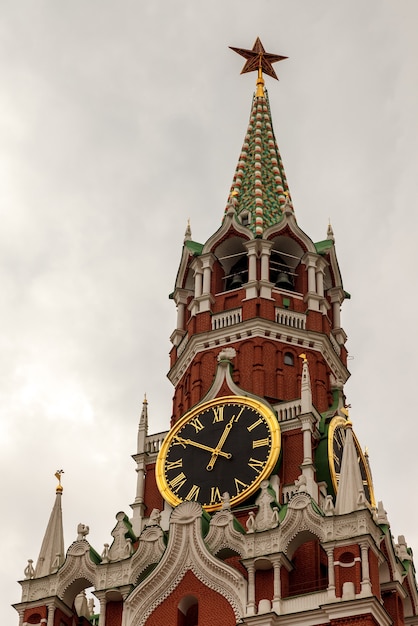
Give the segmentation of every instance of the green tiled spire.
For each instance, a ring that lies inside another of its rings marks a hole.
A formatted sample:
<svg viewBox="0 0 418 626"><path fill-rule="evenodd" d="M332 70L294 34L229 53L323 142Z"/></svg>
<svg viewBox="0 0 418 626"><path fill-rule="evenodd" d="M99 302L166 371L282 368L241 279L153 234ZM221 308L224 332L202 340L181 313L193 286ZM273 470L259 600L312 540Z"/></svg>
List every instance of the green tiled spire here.
<svg viewBox="0 0 418 626"><path fill-rule="evenodd" d="M243 221L256 236L260 237L267 228L281 221L285 204L289 207L290 197L286 177L273 130L267 91L263 89L263 96L254 95L249 124L231 188L237 214L248 213L248 219Z"/></svg>

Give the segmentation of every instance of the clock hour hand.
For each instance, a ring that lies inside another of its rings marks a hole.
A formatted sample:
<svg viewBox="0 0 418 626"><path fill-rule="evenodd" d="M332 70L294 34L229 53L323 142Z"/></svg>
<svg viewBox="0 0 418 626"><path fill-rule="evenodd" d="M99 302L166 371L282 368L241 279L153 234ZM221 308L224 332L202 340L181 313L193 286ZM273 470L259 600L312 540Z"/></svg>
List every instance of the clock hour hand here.
<svg viewBox="0 0 418 626"><path fill-rule="evenodd" d="M213 448L192 440L190 439L185 439L181 437L177 436L173 439L179 443L185 446L186 445L191 445L210 452L214 454L217 450ZM233 454L220 451L216 453L226 458L231 459L232 455Z"/></svg>
<svg viewBox="0 0 418 626"><path fill-rule="evenodd" d="M211 458L206 468L210 472L214 466L218 456L225 456L222 452L222 448L228 436L233 424L235 420L235 416L233 416L230 421L226 425L224 431L216 447L213 451Z"/></svg>

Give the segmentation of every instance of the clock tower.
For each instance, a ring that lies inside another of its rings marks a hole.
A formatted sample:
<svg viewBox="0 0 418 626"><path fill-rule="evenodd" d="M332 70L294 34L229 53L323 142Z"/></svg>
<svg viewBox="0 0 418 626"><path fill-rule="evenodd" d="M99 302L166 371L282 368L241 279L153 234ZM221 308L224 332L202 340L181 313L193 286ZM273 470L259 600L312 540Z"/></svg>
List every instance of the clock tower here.
<svg viewBox="0 0 418 626"><path fill-rule="evenodd" d="M100 626L204 626L245 624L249 626L322 625L418 625L418 598L412 554L402 535L395 543L383 504L375 500L369 460L356 437L343 390L348 377L346 335L341 325L340 308L349 295L344 289L331 225L324 240L315 243L299 226L273 128L264 77L278 78L272 64L287 58L266 52L259 38L251 49L231 48L246 59L242 72L256 71L257 77L250 118L220 227L203 244L194 241L188 225L171 298L178 312L171 338L169 378L174 388L172 411L165 433L149 434L148 401L143 404L135 456L137 481L131 517L118 512L111 544L96 552L88 543L84 526L64 557L55 560L46 546L56 544L61 522L49 523L37 567L26 568L21 603L15 605L22 625L44 623L50 626L96 623ZM94 587L95 611L83 594L86 587ZM61 488L51 519L60 520Z"/></svg>

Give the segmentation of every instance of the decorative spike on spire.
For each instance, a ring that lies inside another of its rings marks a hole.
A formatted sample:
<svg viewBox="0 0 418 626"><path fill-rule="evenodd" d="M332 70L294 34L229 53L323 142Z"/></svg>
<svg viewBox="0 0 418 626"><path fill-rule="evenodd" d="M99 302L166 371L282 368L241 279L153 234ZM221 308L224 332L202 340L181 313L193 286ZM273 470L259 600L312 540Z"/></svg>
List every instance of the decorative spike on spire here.
<svg viewBox="0 0 418 626"><path fill-rule="evenodd" d="M144 398L142 408L140 420L140 425L145 425L147 428L148 422L148 402L146 396L146 394L144 394Z"/></svg>
<svg viewBox="0 0 418 626"><path fill-rule="evenodd" d="M192 236L190 222L190 217L187 222L187 225L185 233L184 240L185 241L191 240Z"/></svg>
<svg viewBox="0 0 418 626"><path fill-rule="evenodd" d="M59 568L62 564L64 560L64 543L61 502L62 493L63 489L61 485L61 476L64 470L57 470L55 475L59 482L59 484L56 489L56 498L49 520L43 540L37 563L35 570L35 578L37 578L48 575Z"/></svg>
<svg viewBox="0 0 418 626"><path fill-rule="evenodd" d="M301 410L302 414L312 411L312 397L311 384L308 361L305 353L301 353L299 356L303 361L302 369L301 392Z"/></svg>
<svg viewBox="0 0 418 626"><path fill-rule="evenodd" d="M61 484L61 476L64 472L65 471L61 469L56 471L55 476L57 478L58 482L58 484L56 488L56 493L61 493L63 492L63 488Z"/></svg>
<svg viewBox="0 0 418 626"><path fill-rule="evenodd" d="M330 220L328 225L327 232L327 239L331 240L335 242L335 239L333 230L331 224Z"/></svg>

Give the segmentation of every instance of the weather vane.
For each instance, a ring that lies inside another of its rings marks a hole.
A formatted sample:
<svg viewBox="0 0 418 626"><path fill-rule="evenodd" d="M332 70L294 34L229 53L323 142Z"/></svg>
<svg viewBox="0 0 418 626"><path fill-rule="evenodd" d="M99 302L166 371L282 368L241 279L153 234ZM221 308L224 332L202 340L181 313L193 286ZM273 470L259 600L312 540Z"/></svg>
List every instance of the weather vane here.
<svg viewBox="0 0 418 626"><path fill-rule="evenodd" d="M265 52L264 48L259 37L257 37L252 50L238 48L230 46L231 49L245 58L246 62L241 72L241 74L253 71L258 71L257 84L257 88L256 97L263 97L264 93L263 89L264 85L263 72L268 75L277 80L278 78L272 64L274 63L288 58L288 57Z"/></svg>
<svg viewBox="0 0 418 626"><path fill-rule="evenodd" d="M64 472L64 470L62 469L56 471L55 476L57 478L58 482L58 484L56 488L56 492L58 493L62 493L63 489L63 488L61 484L61 476Z"/></svg>

